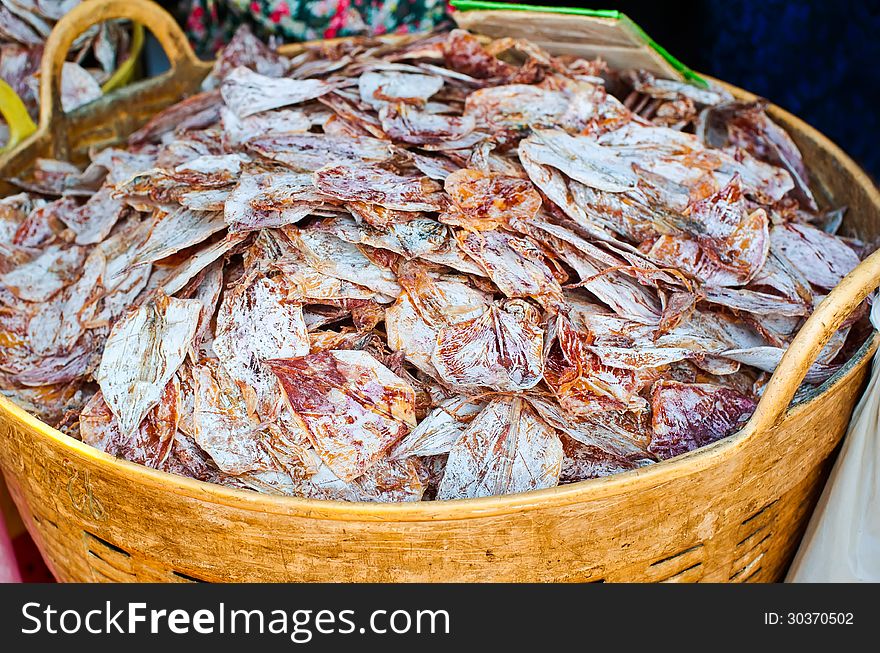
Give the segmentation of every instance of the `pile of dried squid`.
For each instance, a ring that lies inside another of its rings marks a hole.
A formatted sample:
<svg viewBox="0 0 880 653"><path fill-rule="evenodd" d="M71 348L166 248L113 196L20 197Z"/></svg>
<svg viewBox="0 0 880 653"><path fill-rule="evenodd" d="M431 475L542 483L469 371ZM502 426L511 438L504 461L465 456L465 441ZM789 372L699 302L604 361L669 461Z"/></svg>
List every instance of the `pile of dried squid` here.
<svg viewBox="0 0 880 653"><path fill-rule="evenodd" d="M468 498L527 491L630 470L690 451L729 435L745 424L787 345L814 307L865 255L865 244L835 235L844 212L819 210L801 155L788 135L768 118L761 103L739 103L718 87L701 88L635 71L608 71L602 62L552 56L521 39L483 40L457 29L393 45L370 40L316 47L287 60L242 30L222 53L200 92L158 114L122 147L95 151L85 171L65 162L41 160L28 178L14 180L23 192L0 200L0 388L6 396L82 441L121 458L200 480L298 497L381 502ZM806 380L817 385L833 374L867 335L863 310L832 338Z"/></svg>

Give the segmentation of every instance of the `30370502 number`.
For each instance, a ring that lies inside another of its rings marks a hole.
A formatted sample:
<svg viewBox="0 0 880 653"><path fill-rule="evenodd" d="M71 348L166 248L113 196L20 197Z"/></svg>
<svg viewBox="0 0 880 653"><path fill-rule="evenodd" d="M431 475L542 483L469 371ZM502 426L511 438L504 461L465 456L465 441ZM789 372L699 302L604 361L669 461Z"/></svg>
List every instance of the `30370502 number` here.
<svg viewBox="0 0 880 653"><path fill-rule="evenodd" d="M764 612L764 623L767 625L853 625L854 621L854 614L850 612L789 612L785 613L777 612Z"/></svg>

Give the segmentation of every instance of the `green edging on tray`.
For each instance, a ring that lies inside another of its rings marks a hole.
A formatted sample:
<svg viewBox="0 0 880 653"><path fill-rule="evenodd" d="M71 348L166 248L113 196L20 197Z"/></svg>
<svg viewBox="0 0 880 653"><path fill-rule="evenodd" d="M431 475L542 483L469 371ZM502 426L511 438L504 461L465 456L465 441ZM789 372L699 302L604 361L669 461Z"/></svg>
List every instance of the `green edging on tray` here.
<svg viewBox="0 0 880 653"><path fill-rule="evenodd" d="M634 30L647 44L688 81L704 88L708 88L708 82L675 57L653 39L636 23L622 12L615 10L608 10L565 7L555 7L521 4L510 4L485 0L451 0L450 4L456 9L461 11L478 10L506 10L577 15L612 19L624 22Z"/></svg>

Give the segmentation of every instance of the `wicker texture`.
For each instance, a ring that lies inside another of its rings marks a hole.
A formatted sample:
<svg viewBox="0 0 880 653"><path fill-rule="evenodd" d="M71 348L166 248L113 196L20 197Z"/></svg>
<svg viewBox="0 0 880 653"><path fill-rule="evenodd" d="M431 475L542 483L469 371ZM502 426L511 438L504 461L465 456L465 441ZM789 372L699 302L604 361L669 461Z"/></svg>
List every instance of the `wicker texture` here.
<svg viewBox="0 0 880 653"><path fill-rule="evenodd" d="M309 501L244 492L174 476L115 459L63 435L0 398L0 464L25 523L60 581L770 581L780 579L791 559L827 472L830 457L844 432L878 341L876 334L858 358L811 400L789 409L792 398L812 360L845 317L880 283L880 253L873 254L849 275L817 309L786 353L753 418L739 434L686 456L624 474L526 494L463 501L389 505ZM196 86L207 66L195 60L170 18L146 0L112 0L98 5L89 1L68 15L49 39L45 75L76 34L91 23L110 17L130 17L150 27L169 51L176 68L164 77L133 86L82 112L63 118L69 153L83 153L87 144L108 142L138 127L150 114ZM880 234L880 196L871 182L836 146L797 119L774 107L771 113L794 137L817 176L817 188L836 203L849 205L848 228L857 236L874 238ZM59 151L51 99L44 88L44 113L37 136L0 165L2 176L25 169L42 152Z"/></svg>

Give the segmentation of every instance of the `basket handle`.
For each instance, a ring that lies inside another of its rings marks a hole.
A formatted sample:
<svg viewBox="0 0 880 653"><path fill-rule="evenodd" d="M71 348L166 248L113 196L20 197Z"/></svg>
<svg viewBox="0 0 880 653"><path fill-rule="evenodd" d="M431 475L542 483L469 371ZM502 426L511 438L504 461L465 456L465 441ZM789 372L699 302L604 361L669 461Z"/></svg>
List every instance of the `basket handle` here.
<svg viewBox="0 0 880 653"><path fill-rule="evenodd" d="M851 314L880 284L880 250L877 250L864 260L845 277L825 298L806 321L787 349L768 384L758 405L747 426L753 432L763 432L776 426L782 420L797 390L803 381L808 371L831 337Z"/></svg>
<svg viewBox="0 0 880 653"><path fill-rule="evenodd" d="M207 65L196 57L185 35L170 14L150 0L86 0L65 15L55 26L46 42L41 67L40 110L40 129L51 133L57 156L64 157L68 151L66 116L61 104L61 79L63 65L70 47L76 38L91 26L113 19L128 19L149 29L161 44L169 60L171 67L170 76L192 76Z"/></svg>

